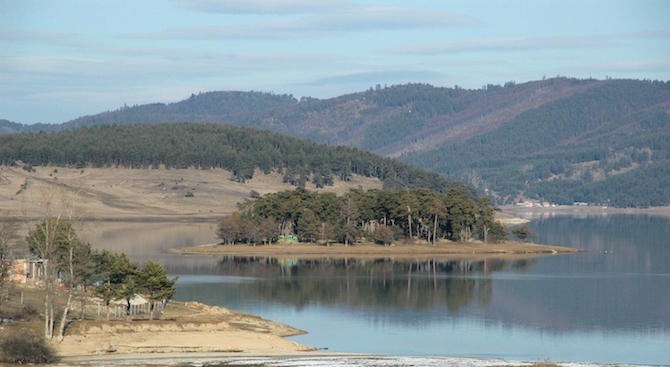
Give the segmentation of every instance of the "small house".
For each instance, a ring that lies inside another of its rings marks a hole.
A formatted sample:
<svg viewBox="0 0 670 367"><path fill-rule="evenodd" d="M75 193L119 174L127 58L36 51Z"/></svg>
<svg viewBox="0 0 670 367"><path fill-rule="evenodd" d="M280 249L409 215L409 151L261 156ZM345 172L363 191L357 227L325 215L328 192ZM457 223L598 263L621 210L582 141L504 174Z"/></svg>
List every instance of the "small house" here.
<svg viewBox="0 0 670 367"><path fill-rule="evenodd" d="M13 262L12 269L12 280L15 282L24 284L30 282L35 282L45 277L45 260L39 259L18 259Z"/></svg>

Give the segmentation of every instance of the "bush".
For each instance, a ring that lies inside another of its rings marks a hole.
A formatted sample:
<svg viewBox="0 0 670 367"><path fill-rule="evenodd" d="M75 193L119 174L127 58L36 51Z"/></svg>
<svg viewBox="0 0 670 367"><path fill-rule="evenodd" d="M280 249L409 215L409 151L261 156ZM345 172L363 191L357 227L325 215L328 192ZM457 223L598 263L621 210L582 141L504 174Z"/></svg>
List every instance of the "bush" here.
<svg viewBox="0 0 670 367"><path fill-rule="evenodd" d="M493 222L489 230L488 236L488 241L492 243L499 243L504 241L508 239L508 236L506 232L504 227L498 222Z"/></svg>
<svg viewBox="0 0 670 367"><path fill-rule="evenodd" d="M38 310L29 304L25 304L21 307L5 311L5 313L0 315L4 317L13 319L17 321L27 321L34 320L39 318L39 314Z"/></svg>
<svg viewBox="0 0 670 367"><path fill-rule="evenodd" d="M394 233L392 229L385 225L379 225L375 230L374 234L374 238L376 243L383 244L387 246L393 243L394 237Z"/></svg>
<svg viewBox="0 0 670 367"><path fill-rule="evenodd" d="M512 233L518 240L523 241L532 240L536 238L536 234L526 225L524 224L512 230Z"/></svg>
<svg viewBox="0 0 670 367"><path fill-rule="evenodd" d="M17 312L16 317L16 318L24 320L29 320L37 318L39 315L39 311L33 306L29 304L24 304L22 308Z"/></svg>
<svg viewBox="0 0 670 367"><path fill-rule="evenodd" d="M12 331L0 339L0 362L21 364L30 363L52 363L57 361L57 357L52 349L48 346L43 338L32 331L28 329L20 329Z"/></svg>

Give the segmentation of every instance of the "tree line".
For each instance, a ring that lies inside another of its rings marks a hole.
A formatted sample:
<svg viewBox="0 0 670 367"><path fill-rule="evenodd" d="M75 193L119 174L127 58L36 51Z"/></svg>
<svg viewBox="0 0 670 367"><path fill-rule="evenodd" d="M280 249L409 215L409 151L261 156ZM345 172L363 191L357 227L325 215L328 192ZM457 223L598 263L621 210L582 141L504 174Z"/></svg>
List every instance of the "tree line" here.
<svg viewBox="0 0 670 367"><path fill-rule="evenodd" d="M240 204L238 211L223 218L218 226L218 235L224 244L244 243L253 244L267 244L295 236L302 242L330 244L336 242L348 245L363 239L386 245L403 238L413 241L421 240L434 244L441 239L460 241L477 239L488 242L506 239L505 229L493 219L494 207L489 199L476 197L466 190L453 188L443 193L423 189L407 190L351 190L341 197L331 193L321 193L298 189L269 194L255 199L250 199Z"/></svg>
<svg viewBox="0 0 670 367"><path fill-rule="evenodd" d="M226 125L179 123L155 125L108 125L49 133L29 133L0 136L0 164L10 165L20 161L30 165L61 165L86 167L122 166L133 168L143 168L163 166L170 168L182 168L193 167L203 169L220 168L232 171L236 180L242 182L252 178L256 169L267 172L282 172L284 181L302 188L308 181L320 187L332 184L335 177L347 181L355 174L380 179L387 188L415 188L424 187L443 192L450 188L461 185L436 174L423 171L391 159L385 158L354 148L334 147L280 135L275 133Z"/></svg>

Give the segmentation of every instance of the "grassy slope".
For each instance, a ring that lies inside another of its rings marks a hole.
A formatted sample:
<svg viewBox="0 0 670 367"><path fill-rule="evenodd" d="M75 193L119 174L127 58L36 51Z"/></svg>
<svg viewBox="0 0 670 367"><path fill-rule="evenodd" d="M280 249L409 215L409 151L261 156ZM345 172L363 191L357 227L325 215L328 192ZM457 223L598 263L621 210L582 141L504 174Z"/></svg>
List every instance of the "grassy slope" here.
<svg viewBox="0 0 670 367"><path fill-rule="evenodd" d="M88 168L80 169L50 166L46 167L35 167L36 172L28 172L17 167L0 167L0 212L5 217L28 215L32 217L42 215L44 198L53 195L53 205L57 208L61 206L63 201L76 204L78 215L89 217L118 218L129 218L154 217L167 219L171 217L196 217L211 218L232 212L239 201L249 197L252 190L261 194L293 189L291 185L283 183L281 175L256 173L253 179L243 183L234 181L230 172L218 169L207 170L187 169L163 169ZM328 186L323 190L343 192L351 188L382 188L380 180L354 176L350 181L344 182L337 180L333 186ZM184 196L190 191L194 197ZM20 188L27 183L25 190Z"/></svg>

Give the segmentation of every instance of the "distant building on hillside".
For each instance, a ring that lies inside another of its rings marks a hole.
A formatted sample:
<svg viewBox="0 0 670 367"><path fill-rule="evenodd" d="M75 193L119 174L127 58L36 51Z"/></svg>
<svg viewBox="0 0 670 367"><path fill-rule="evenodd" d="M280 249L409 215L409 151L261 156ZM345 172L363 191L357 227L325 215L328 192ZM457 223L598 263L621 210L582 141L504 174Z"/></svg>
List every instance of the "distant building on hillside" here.
<svg viewBox="0 0 670 367"><path fill-rule="evenodd" d="M15 282L24 284L30 282L35 282L45 277L45 260L39 259L18 259L13 262L12 269L12 280Z"/></svg>

